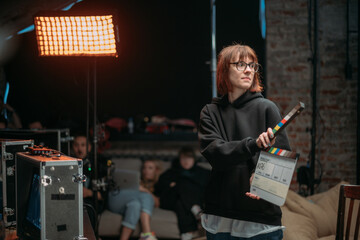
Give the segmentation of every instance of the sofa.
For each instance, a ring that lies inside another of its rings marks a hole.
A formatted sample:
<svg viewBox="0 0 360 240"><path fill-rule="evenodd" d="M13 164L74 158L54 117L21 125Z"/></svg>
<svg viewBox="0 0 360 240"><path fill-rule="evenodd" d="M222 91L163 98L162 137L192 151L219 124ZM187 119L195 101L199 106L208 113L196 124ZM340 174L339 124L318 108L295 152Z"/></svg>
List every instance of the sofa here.
<svg viewBox="0 0 360 240"><path fill-rule="evenodd" d="M340 185L349 183L342 182L325 192L316 194L305 198L290 190L288 193L284 206L281 207L283 214L282 222L286 228L284 232L284 240L313 240L317 239L324 240L334 240L336 232L337 216L338 205ZM359 206L359 202L355 202L354 209L356 213ZM354 229L355 215L352 215L352 229Z"/></svg>
<svg viewBox="0 0 360 240"><path fill-rule="evenodd" d="M155 208L152 215L151 220L151 230L155 232L158 238L171 239L180 239L180 234L177 222L177 217L173 211L166 210L158 208ZM119 236L120 231L121 227L122 215L114 213L106 209L102 213L99 218L99 225L98 232L99 236L104 237L115 237ZM140 171L142 162L139 158L113 158L112 161L113 166L117 168L123 169ZM163 161L162 168L163 173L171 166L171 162L167 161ZM136 237L140 236L140 224L138 224L132 236ZM199 166L209 169L210 165L205 162L200 162Z"/></svg>
<svg viewBox="0 0 360 240"><path fill-rule="evenodd" d="M281 207L283 214L282 222L285 227L284 236L284 240L312 240L317 239L326 240L335 239L338 202L340 185L346 182L342 182L325 192L313 195L306 198L301 196L293 191L289 190L285 204ZM156 234L158 238L173 239L179 239L180 234L178 229L176 216L174 212L157 208L155 208L151 220L151 228ZM118 214L105 210L100 216L98 232L100 237L118 237L120 232L122 216ZM114 167L119 168L140 171L142 161L138 158L116 158L112 160ZM139 223L132 236L137 238L140 234L140 226ZM170 162L163 161L163 172L170 167ZM205 168L209 169L210 165L204 161L198 164ZM359 204L355 205L356 210Z"/></svg>

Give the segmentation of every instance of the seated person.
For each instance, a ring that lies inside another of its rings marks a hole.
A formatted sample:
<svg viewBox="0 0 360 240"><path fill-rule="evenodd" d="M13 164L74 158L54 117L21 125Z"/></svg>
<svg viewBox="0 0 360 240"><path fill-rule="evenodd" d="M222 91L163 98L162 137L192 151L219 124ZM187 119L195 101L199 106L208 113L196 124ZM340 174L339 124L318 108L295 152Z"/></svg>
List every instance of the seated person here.
<svg viewBox="0 0 360 240"><path fill-rule="evenodd" d="M203 201L204 190L210 175L210 171L207 170L196 165L195 158L195 154L192 148L184 147L179 151L179 158L173 162L172 167L161 175L155 187L155 195L160 197L160 208L174 211L177 216L179 228L181 235L181 239L192 239L193 232L198 230L198 221L200 217L201 208Z"/></svg>
<svg viewBox="0 0 360 240"><path fill-rule="evenodd" d="M30 121L28 124L28 128L32 130L34 130L45 129L45 128L40 120L32 120L34 121Z"/></svg>
<svg viewBox="0 0 360 240"><path fill-rule="evenodd" d="M127 240L129 239L139 220L140 220L142 233L141 232L140 240L157 240L154 233L151 232L150 225L150 218L154 207L159 206L159 199L152 193L156 182L161 172L161 162L157 160L145 160L142 167L141 174L141 181L139 190L127 189L114 190L109 192L108 197L108 207L110 211L121 214L123 217L122 224L122 228L120 236L120 240Z"/></svg>
<svg viewBox="0 0 360 240"><path fill-rule="evenodd" d="M98 211L96 214L95 208L96 206L94 197L94 193L92 185L92 179L94 178L93 173L94 175L93 166L94 166L93 159L93 155L91 154L92 146L88 141L88 147L86 147L87 141L86 135L82 134L77 134L74 138L72 145L73 157L79 158L83 160L83 172L87 178L87 179L83 186L83 191L84 205L87 209L93 227L95 226L96 218L97 213L101 212L104 207L104 197L107 195L102 191L97 191L97 197L99 205L99 209L96 210ZM102 178L106 176L106 165L102 159L98 158L98 179Z"/></svg>

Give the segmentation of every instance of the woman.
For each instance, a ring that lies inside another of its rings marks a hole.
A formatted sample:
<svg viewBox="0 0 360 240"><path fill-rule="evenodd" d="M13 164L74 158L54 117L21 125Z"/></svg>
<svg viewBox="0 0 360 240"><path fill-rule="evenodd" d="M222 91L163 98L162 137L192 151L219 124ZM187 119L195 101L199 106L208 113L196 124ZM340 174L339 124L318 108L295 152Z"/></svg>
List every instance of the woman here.
<svg viewBox="0 0 360 240"><path fill-rule="evenodd" d="M207 240L226 239L282 239L281 212L280 208L249 193L250 187L250 180L253 176L260 150L273 145L279 148L290 150L288 139L284 131L278 135L275 142L271 127L275 126L282 119L278 109L274 103L264 98L261 93L262 89L260 81L258 59L253 49L244 45L235 45L224 48L219 55L217 69L217 88L222 97L214 98L211 104L207 104L202 110L200 116L199 137L201 152L211 165L212 169L211 177L205 193L205 208L202 217L202 224L207 232Z"/></svg>
<svg viewBox="0 0 360 240"><path fill-rule="evenodd" d="M139 240L158 240L151 231L150 226L150 218L154 207L159 206L159 199L152 194L154 187L154 185L157 181L161 172L160 160L146 160L143 164L141 172L141 183L138 191L129 189L120 189L120 191L113 191L109 193L109 210L120 214L123 216L122 225L122 229L120 237L120 240L128 240L136 227L138 221L140 220L142 232Z"/></svg>
<svg viewBox="0 0 360 240"><path fill-rule="evenodd" d="M203 193L209 177L209 171L196 165L194 152L192 148L184 147L179 152L179 156L177 160L174 161L172 167L161 175L159 180L155 187L155 194L160 197L160 207L164 209L171 210L175 212L178 220L178 224L182 240L192 239L193 233L198 230L198 220L200 217L201 208L203 201Z"/></svg>

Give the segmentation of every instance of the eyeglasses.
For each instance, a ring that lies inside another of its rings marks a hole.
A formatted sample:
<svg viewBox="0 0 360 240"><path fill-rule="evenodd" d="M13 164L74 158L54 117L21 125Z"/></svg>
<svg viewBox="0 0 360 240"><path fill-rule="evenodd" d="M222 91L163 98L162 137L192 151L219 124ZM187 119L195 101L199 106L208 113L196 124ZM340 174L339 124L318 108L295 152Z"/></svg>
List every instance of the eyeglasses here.
<svg viewBox="0 0 360 240"><path fill-rule="evenodd" d="M239 71L245 71L245 69L246 69L248 65L250 69L253 72L258 72L259 68L259 64L253 62L247 63L246 63L242 61L238 61L240 62L229 63L232 64L236 64L236 69Z"/></svg>

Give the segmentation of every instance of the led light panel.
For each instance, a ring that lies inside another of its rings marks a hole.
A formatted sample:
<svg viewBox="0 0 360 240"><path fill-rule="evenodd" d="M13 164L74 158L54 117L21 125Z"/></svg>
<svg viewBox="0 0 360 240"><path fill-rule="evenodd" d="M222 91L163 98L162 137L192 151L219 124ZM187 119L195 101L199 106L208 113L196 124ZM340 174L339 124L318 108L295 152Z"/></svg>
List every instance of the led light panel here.
<svg viewBox="0 0 360 240"><path fill-rule="evenodd" d="M34 18L39 54L41 56L112 56L117 57L117 55L113 17L112 15L103 15L99 16L37 16Z"/></svg>

